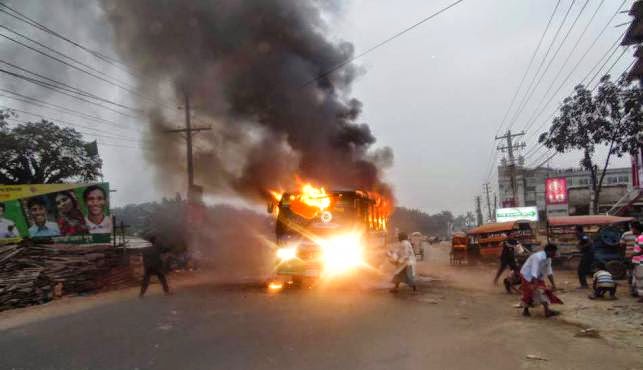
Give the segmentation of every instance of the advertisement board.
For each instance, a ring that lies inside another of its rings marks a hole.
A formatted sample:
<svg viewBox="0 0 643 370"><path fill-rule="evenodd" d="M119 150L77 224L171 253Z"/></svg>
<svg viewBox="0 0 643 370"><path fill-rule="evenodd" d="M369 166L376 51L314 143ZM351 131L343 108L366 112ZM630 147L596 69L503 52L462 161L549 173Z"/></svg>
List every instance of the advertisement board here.
<svg viewBox="0 0 643 370"><path fill-rule="evenodd" d="M643 182L640 180L643 180L643 149L639 148L638 152L634 155L631 156L632 168L632 184L634 189L643 189Z"/></svg>
<svg viewBox="0 0 643 370"><path fill-rule="evenodd" d="M96 184L36 184L14 185L0 185L0 244L12 243L17 242L24 238L30 238L37 242L71 243L75 244L92 243L110 243L113 226L109 206L109 183L98 183Z"/></svg>
<svg viewBox="0 0 643 370"><path fill-rule="evenodd" d="M564 204L568 203L568 199L567 184L566 178L562 177L560 178L547 178L545 181L545 200L547 205L560 204Z"/></svg>
<svg viewBox="0 0 643 370"><path fill-rule="evenodd" d="M519 207L515 208L500 208L496 210L496 222L507 222L521 220L526 220L536 222L539 220L537 207Z"/></svg>

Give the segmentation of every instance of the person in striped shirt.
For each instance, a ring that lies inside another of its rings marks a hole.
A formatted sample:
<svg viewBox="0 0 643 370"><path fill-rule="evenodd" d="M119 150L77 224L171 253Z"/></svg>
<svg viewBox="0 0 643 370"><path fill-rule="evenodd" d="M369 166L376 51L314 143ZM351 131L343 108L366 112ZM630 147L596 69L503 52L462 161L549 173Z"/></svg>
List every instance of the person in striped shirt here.
<svg viewBox="0 0 643 370"><path fill-rule="evenodd" d="M611 299L616 299L615 294L617 285L613 278L612 274L608 272L604 263L600 262L597 265L597 272L593 276L593 294L588 297L591 299L602 298L605 294L609 292Z"/></svg>

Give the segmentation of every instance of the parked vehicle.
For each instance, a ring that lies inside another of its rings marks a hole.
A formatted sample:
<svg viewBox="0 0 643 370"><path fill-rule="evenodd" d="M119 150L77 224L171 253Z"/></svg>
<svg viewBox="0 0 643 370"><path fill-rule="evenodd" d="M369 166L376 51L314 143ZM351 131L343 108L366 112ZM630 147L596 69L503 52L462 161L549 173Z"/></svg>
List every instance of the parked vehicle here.
<svg viewBox="0 0 643 370"><path fill-rule="evenodd" d="M502 243L510 238L515 239L525 248L525 253L516 256L519 263L523 262L539 243L536 238L529 221L525 220L507 222L486 224L469 230L467 234L469 238L468 252L468 258L474 262L477 260L494 260L499 257L502 249Z"/></svg>
<svg viewBox="0 0 643 370"><path fill-rule="evenodd" d="M467 262L467 256L468 244L469 238L466 233L462 232L456 232L452 234L451 244L450 259L450 264L462 264Z"/></svg>
<svg viewBox="0 0 643 370"><path fill-rule="evenodd" d="M558 260L568 263L576 262L580 257L580 253L577 248L578 243L575 230L577 226L582 226L585 233L589 235L593 242L595 263L605 263L608 270L616 279L622 279L626 274L628 262L625 256L625 250L619 244L620 238L628 223L634 220L633 218L604 215L590 215L588 216L572 216L550 217L547 226L547 237L549 241L556 243L559 247L559 255Z"/></svg>

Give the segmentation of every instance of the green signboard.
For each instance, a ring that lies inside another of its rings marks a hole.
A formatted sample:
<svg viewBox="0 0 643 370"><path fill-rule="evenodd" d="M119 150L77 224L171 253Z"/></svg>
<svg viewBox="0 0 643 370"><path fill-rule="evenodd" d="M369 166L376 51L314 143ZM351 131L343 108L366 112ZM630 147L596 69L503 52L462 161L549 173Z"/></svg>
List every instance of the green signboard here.
<svg viewBox="0 0 643 370"><path fill-rule="evenodd" d="M501 208L496 210L496 222L505 222L521 220L525 220L535 222L539 220L537 207L519 207L515 208Z"/></svg>

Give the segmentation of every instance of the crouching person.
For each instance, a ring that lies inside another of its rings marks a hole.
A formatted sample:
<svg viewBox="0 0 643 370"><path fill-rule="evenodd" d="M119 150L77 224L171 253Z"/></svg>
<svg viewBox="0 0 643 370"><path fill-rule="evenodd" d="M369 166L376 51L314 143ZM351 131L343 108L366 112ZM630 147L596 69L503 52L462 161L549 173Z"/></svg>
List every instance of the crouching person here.
<svg viewBox="0 0 643 370"><path fill-rule="evenodd" d="M614 280L612 274L606 270L606 267L604 263L601 262L597 264L598 271L593 275L593 294L587 297L591 299L602 298L608 291L611 299L616 299L616 296L615 296L617 284Z"/></svg>
<svg viewBox="0 0 643 370"><path fill-rule="evenodd" d="M551 263L551 258L557 253L557 246L553 244L547 244L543 251L537 252L531 255L525 262L520 271L521 279L523 314L525 316L530 316L529 308L539 305L543 306L546 317L556 316L560 312L550 309L549 304L562 304L562 301L552 293L556 288ZM546 275L551 283L551 288L547 287L544 280Z"/></svg>

